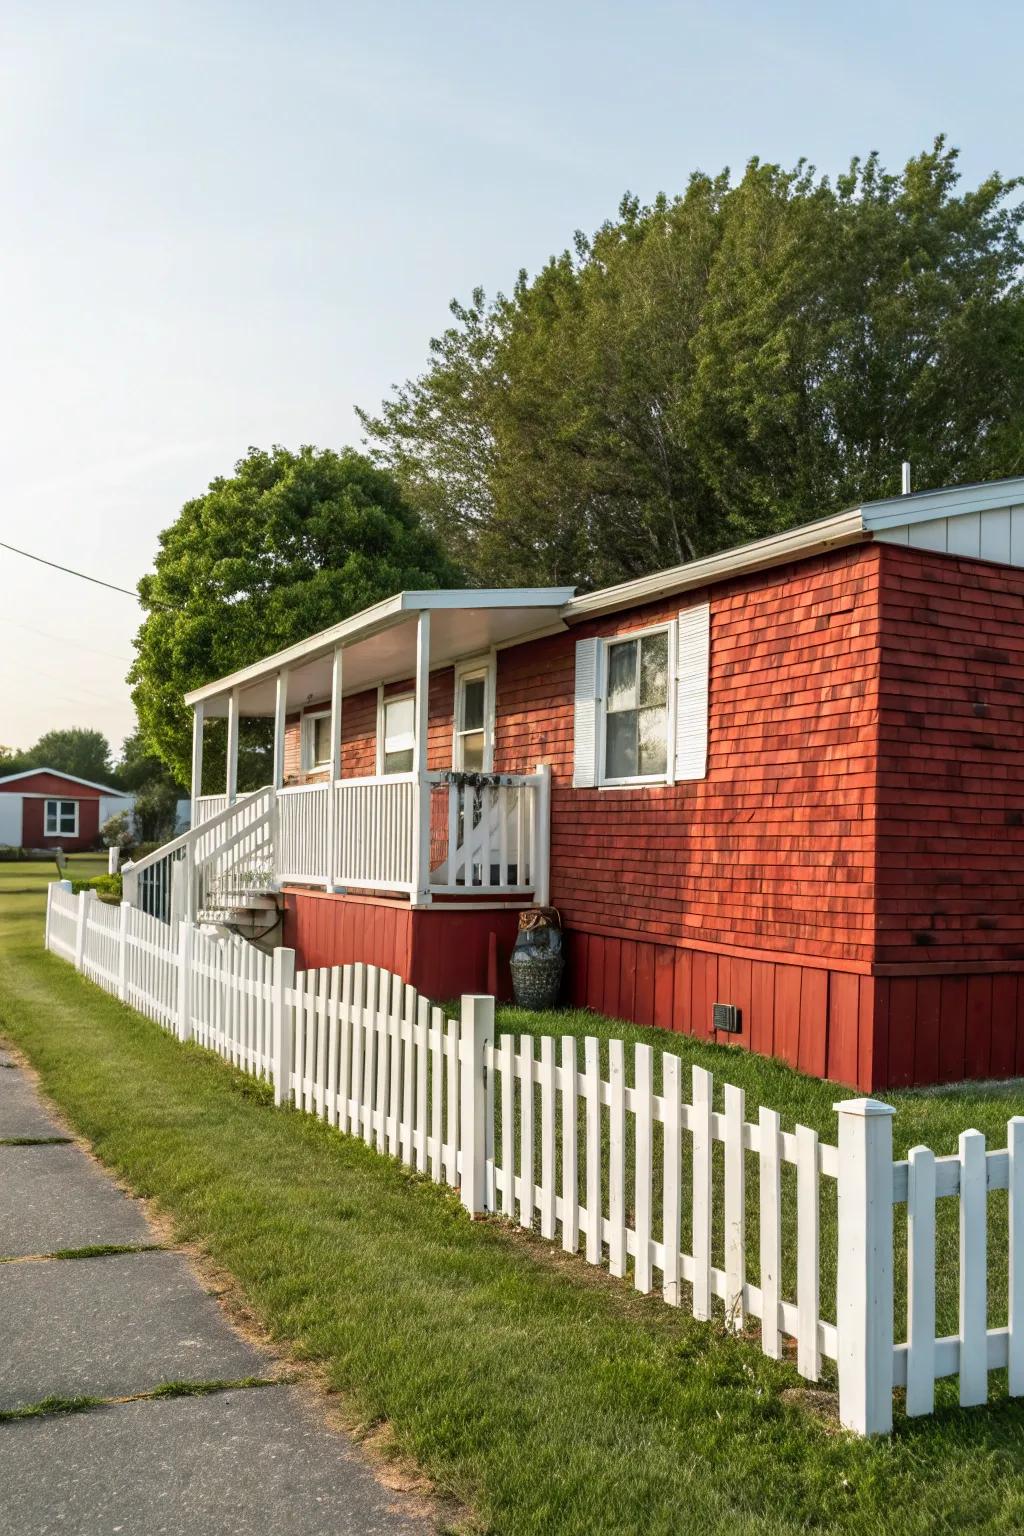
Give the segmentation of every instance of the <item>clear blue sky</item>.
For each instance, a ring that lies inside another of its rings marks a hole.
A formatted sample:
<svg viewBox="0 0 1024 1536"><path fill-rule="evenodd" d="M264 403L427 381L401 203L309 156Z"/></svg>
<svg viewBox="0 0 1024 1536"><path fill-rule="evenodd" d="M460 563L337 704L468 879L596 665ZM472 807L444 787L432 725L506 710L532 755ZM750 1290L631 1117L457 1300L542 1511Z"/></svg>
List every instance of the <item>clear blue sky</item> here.
<svg viewBox="0 0 1024 1536"><path fill-rule="evenodd" d="M830 173L875 147L894 169L944 130L961 149L964 180L1024 170L1020 80L1024 11L1010 4L796 5L661 3L313 3L7 0L0 13L0 454L0 537L131 587L152 562L158 530L251 444L359 443L354 404L376 405L391 385L418 370L454 296L503 287L615 211L622 192L680 191L692 169L740 168L751 155L792 164L802 154ZM118 745L133 721L123 678L140 612L135 603L0 553L0 744L27 746L51 725L98 725Z"/></svg>

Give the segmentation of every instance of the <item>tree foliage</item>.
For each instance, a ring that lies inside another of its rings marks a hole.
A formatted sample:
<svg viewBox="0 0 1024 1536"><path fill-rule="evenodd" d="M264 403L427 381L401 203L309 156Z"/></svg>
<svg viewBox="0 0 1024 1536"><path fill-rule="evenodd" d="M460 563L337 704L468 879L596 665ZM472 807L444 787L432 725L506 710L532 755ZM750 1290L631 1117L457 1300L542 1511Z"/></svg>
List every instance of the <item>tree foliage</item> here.
<svg viewBox="0 0 1024 1536"><path fill-rule="evenodd" d="M1022 210L1010 202L1018 183L993 174L972 191L958 191L957 152L940 140L894 175L873 154L833 182L802 162L791 170L753 160L739 181L695 173L683 195L644 207L627 195L616 219L550 262L532 281L522 272L511 295L452 305L455 323L433 344L427 370L363 420L374 457L388 467L450 548L458 548L474 580L601 584L663 567L824 514L842 505L899 491L899 461L910 458L918 487L1020 472L1024 464Z"/></svg>
<svg viewBox="0 0 1024 1536"><path fill-rule="evenodd" d="M16 755L24 767L50 767L95 783L114 784L115 774L111 760L110 743L101 731L89 728L66 728L47 731L28 752ZM8 772L19 771L13 768L4 768Z"/></svg>
<svg viewBox="0 0 1024 1536"><path fill-rule="evenodd" d="M234 476L214 479L207 493L186 503L176 522L162 534L154 571L138 585L147 616L136 639L137 657L129 675L143 739L184 784L190 777L191 712L184 707L182 694L300 640L397 591L460 584L460 575L400 492L392 476L355 451L319 451L307 445L295 453L279 446L267 451L254 448L236 465ZM241 735L239 781L242 789L265 781L268 731L250 725ZM210 772L217 773L224 761L224 730L213 726L205 753Z"/></svg>

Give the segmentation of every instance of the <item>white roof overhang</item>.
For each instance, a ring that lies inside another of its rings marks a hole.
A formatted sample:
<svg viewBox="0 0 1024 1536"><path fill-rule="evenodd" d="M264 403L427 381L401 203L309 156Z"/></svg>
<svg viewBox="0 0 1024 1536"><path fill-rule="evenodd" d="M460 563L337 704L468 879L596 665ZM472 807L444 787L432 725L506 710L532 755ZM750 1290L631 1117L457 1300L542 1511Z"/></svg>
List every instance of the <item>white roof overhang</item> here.
<svg viewBox="0 0 1024 1536"><path fill-rule="evenodd" d="M239 689L239 714L250 716L273 716L278 673L287 671L287 703L289 712L330 696L333 652L339 644L343 649L343 693L349 694L414 675L416 659L416 621L420 613L430 612L430 667L435 670L546 628L565 628L560 613L573 594L574 588L539 588L531 589L448 590L400 593L261 661L186 694L186 704L203 703L206 717L224 716L232 690Z"/></svg>

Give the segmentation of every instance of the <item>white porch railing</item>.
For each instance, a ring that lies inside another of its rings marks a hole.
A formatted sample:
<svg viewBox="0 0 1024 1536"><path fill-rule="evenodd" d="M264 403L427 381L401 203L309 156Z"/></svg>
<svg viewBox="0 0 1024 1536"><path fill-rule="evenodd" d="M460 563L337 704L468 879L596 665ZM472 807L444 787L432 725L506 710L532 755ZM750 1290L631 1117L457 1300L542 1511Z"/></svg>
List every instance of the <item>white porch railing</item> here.
<svg viewBox="0 0 1024 1536"><path fill-rule="evenodd" d="M441 893L548 900L549 772L545 767L530 775L488 775L484 780L441 772L352 779L260 791L227 804L224 796L204 796L197 804L197 826L125 871L126 898L163 921L226 910L239 904L232 898L287 883L402 893L422 903Z"/></svg>
<svg viewBox="0 0 1024 1536"><path fill-rule="evenodd" d="M547 902L548 776L546 768L531 775L493 775L482 784L460 775L432 772L419 779L411 773L286 788L278 792L277 878L283 882L405 892L414 898L423 893L474 891L501 896L533 895L537 900Z"/></svg>

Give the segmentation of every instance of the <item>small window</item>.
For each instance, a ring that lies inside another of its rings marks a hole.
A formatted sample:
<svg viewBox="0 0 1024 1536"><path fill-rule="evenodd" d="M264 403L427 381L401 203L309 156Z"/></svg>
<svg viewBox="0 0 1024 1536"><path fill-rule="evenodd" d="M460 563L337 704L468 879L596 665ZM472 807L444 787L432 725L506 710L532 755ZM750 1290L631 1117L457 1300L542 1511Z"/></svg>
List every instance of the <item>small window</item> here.
<svg viewBox="0 0 1024 1536"><path fill-rule="evenodd" d="M45 835L50 836L78 836L78 802L71 800L46 800L45 805Z"/></svg>
<svg viewBox="0 0 1024 1536"><path fill-rule="evenodd" d="M308 714L303 717L303 771L308 772L329 767L331 762L331 712L327 711Z"/></svg>
<svg viewBox="0 0 1024 1536"><path fill-rule="evenodd" d="M609 782L664 778L667 772L669 739L669 636L667 630L661 629L620 641L610 642L606 648L606 687L604 753L604 781Z"/></svg>
<svg viewBox="0 0 1024 1536"><path fill-rule="evenodd" d="M381 711L381 733L380 750L381 770L384 775L411 772L414 766L415 754L415 707L413 694L383 699Z"/></svg>
<svg viewBox="0 0 1024 1536"><path fill-rule="evenodd" d="M454 766L457 770L467 772L481 772L490 768L488 689L489 673L487 668L459 673L458 677L456 707Z"/></svg>

